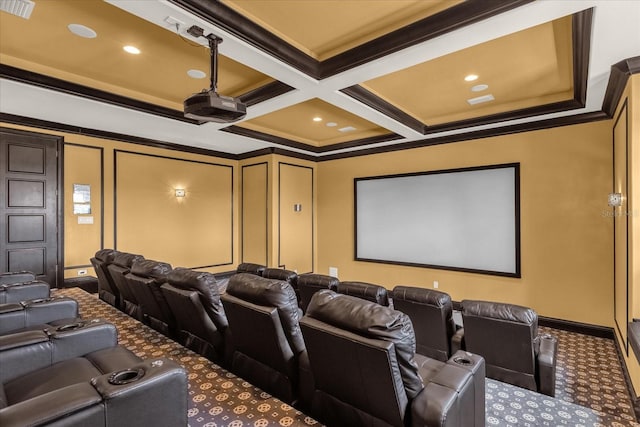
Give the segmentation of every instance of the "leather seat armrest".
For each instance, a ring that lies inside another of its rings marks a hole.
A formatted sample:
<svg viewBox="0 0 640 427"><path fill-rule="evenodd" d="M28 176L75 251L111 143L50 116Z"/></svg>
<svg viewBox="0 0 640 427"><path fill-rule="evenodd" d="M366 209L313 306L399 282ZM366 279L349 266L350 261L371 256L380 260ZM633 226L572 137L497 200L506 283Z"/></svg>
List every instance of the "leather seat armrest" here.
<svg viewBox="0 0 640 427"><path fill-rule="evenodd" d="M117 330L115 326L103 320L97 319L91 320L80 320L63 325L48 328L44 331L50 335L53 348L53 363L64 360L85 355L103 349L113 347L117 345Z"/></svg>
<svg viewBox="0 0 640 427"><path fill-rule="evenodd" d="M556 368L557 359L556 359L558 344L557 338L550 335L541 335L539 342L539 351L537 357L537 362L539 385L539 392L547 395L553 397L555 396Z"/></svg>
<svg viewBox="0 0 640 427"><path fill-rule="evenodd" d="M465 348L464 335L464 328L459 328L454 334L451 339L451 354L455 354L457 351L466 349Z"/></svg>
<svg viewBox="0 0 640 427"><path fill-rule="evenodd" d="M21 427L26 425L33 426L47 425L52 422L88 407L99 404L102 398L88 382L84 382L61 388L28 400L0 409L0 424L4 427Z"/></svg>
<svg viewBox="0 0 640 427"><path fill-rule="evenodd" d="M411 416L410 425L413 427L452 427L458 425L458 421L455 408L458 395L456 391L442 385L434 383L428 383L420 393L415 397L411 403Z"/></svg>
<svg viewBox="0 0 640 427"><path fill-rule="evenodd" d="M15 348L29 346L33 344L45 342L49 341L49 338L45 332L41 331L28 331L24 332L21 332L0 336L0 352Z"/></svg>

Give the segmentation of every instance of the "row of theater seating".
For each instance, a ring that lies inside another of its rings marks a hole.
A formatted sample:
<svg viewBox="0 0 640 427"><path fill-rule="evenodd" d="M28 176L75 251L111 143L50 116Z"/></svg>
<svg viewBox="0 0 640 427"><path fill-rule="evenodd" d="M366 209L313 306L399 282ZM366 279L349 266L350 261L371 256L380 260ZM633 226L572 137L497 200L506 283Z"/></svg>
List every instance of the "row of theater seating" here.
<svg viewBox="0 0 640 427"><path fill-rule="evenodd" d="M306 310L312 297L319 289L326 289L372 301L381 306L392 306L408 315L412 322L419 355L445 363L461 348L487 358L487 376L554 396L555 387L555 356L558 341L549 336L538 336L537 316L533 310L513 305L478 301L463 301L461 305L466 332L453 323L451 298L444 292L398 285L389 295L385 287L361 282L340 282L337 278L316 274L298 275L291 271L245 263L238 266L237 276L232 277L224 294L225 286L217 283L214 275L182 269L171 270L168 264L145 260L140 256L103 251L98 253L93 261L100 277L108 282L110 273L121 274L120 282L114 275L110 281L122 284L113 289L121 295L127 295L126 285L133 297L125 297L123 306L132 313L142 313L142 320L166 330L170 318L160 323L145 305L151 295L163 300L152 304L167 307L174 317L184 344L287 401L292 402L299 398L308 403L315 399L312 385L314 369L309 369L304 343L299 339L281 340L297 334L291 331L295 315L279 306L285 302L296 309L298 320ZM243 272L288 285L294 297L271 300L265 296L265 289L259 287L251 292ZM257 308L276 307L280 318L283 312L290 313L282 319L284 325L264 317ZM128 274L122 262L116 268L108 263L109 257L132 260ZM145 298L143 290L135 289L141 285L150 287ZM283 348L290 354L281 361ZM117 296L108 295L105 299L117 301ZM257 307L243 307L243 300ZM277 344L275 349L268 341L273 339ZM242 276L243 285L236 286Z"/></svg>
<svg viewBox="0 0 640 427"><path fill-rule="evenodd" d="M0 425L4 427L43 426L101 426L148 425L172 427L187 425L187 376L183 368L172 360L162 358L143 360L125 348L117 345L118 333L115 326L99 319L85 320L78 318L78 306L75 300L63 297L50 298L48 284L38 281L28 272L0 275L0 379Z"/></svg>
<svg viewBox="0 0 640 427"><path fill-rule="evenodd" d="M99 252L93 260L99 279L127 285L135 300L128 299L123 287L114 286L112 295L102 296L118 305L116 291L123 297L125 311L142 313L142 320L159 329L171 330L146 307L145 293L135 288L143 285L157 290L146 293L165 300L154 305L166 305L176 320L178 338L190 337L186 344L203 349L206 343L214 360L243 378L287 402L292 403L329 425L390 425L469 426L484 425L484 389L485 367L481 357L461 351L442 361L415 353L415 338L409 316L391 308L350 295L338 294L329 288L353 291L358 289L375 298L376 292L364 284L344 282L322 275L296 275L292 272L249 264L241 264L226 286L217 286L214 274L171 268L167 265L128 254ZM305 299L305 284L314 283L311 301ZM112 266L122 267L125 256L132 260L128 273ZM307 309L305 317L299 304Z"/></svg>

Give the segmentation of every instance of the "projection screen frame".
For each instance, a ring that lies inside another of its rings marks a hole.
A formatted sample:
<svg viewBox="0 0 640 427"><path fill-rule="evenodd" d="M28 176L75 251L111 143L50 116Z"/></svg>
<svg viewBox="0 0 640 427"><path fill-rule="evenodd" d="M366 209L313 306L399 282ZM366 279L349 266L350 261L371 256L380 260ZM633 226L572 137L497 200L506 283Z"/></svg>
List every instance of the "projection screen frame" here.
<svg viewBox="0 0 640 427"><path fill-rule="evenodd" d="M357 261L434 269L471 273L514 278L521 278L521 240L520 217L520 162L509 163L458 168L384 175L354 178L354 260ZM363 181L382 179L399 178L450 173L478 171L497 169L505 169L508 168L514 168L514 199L515 203L514 216L514 238L515 272L496 271L454 266L446 266L435 264L366 258L358 256L358 182Z"/></svg>

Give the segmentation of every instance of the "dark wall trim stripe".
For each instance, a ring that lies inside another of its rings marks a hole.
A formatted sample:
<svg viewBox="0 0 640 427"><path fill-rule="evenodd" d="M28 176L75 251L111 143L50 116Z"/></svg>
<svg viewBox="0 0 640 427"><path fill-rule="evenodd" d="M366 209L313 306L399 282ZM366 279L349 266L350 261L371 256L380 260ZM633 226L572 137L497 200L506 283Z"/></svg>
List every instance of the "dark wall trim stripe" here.
<svg viewBox="0 0 640 427"><path fill-rule="evenodd" d="M231 234L230 261L221 263L213 264L201 267L190 267L193 268L204 268L230 265L234 265L234 196L234 166L225 164L208 162L195 160L171 157L153 154L136 152L132 151L115 149L113 157L114 163L113 175L114 181L113 193L114 201L113 199L114 211L113 215L114 231L114 249L117 250L117 236L118 232L117 221L117 198L118 183L117 185L118 172L117 168L118 154L125 154L150 157L192 163L207 165L212 166L230 168L231 186L230 190L231 208L230 212L231 222L230 232Z"/></svg>
<svg viewBox="0 0 640 427"><path fill-rule="evenodd" d="M601 111L593 112L514 125L425 139L380 147L376 147L342 153L319 156L282 149L278 147L269 147L239 154L226 153L127 135L68 125L4 113L0 113L0 122L84 135L171 150L236 160L242 160L265 155L276 154L309 161L316 162L363 156L382 153L471 140L519 133L580 124L610 119L611 117Z"/></svg>
<svg viewBox="0 0 640 427"><path fill-rule="evenodd" d="M392 104L359 85L352 86L340 91L384 114L410 128L424 134L448 131L530 117L564 111L581 108L585 106L588 80L587 81L591 39L591 31L593 15L593 8L572 15L573 84L574 88L573 99L501 113L434 125L430 126L411 116Z"/></svg>
<svg viewBox="0 0 640 427"><path fill-rule="evenodd" d="M614 64L611 68L611 72L608 83L603 102L602 110L610 117L613 117L618 106L628 80L631 75L640 73L640 56L629 58Z"/></svg>
<svg viewBox="0 0 640 427"><path fill-rule="evenodd" d="M538 324L542 326L591 336L613 340L615 339L613 328L589 324L554 318L539 316L538 320Z"/></svg>
<svg viewBox="0 0 640 427"><path fill-rule="evenodd" d="M80 127L32 118L4 113L0 113L0 121L13 124L33 127L50 130L112 140L170 150L223 158L236 160L238 155L200 148L140 137L112 132Z"/></svg>
<svg viewBox="0 0 640 427"><path fill-rule="evenodd" d="M331 76L386 55L406 48L528 3L533 0L507 0L501 1L469 0L361 45L323 61L319 61L276 36L234 10L217 1L203 0L169 0L174 4L223 29L314 78L321 79Z"/></svg>
<svg viewBox="0 0 640 427"><path fill-rule="evenodd" d="M245 262L244 255L244 218L245 202L244 198L245 192L244 184L245 180L244 175L245 169L250 167L265 166L265 187L266 203L265 210L266 208L265 217L265 254L266 258L263 265L268 265L269 251L269 205L268 195L269 193L269 163L265 161L257 163L245 165L241 166L241 173L242 199L240 215L242 219L241 225L240 248L240 262Z"/></svg>
<svg viewBox="0 0 640 427"><path fill-rule="evenodd" d="M64 147L71 146L84 148L91 149L96 149L100 151L100 219L101 223L100 228L100 249L104 249L104 148L89 145L74 143L65 142ZM65 267L65 269L69 269L73 267ZM88 265L91 267L93 265Z"/></svg>
<svg viewBox="0 0 640 427"><path fill-rule="evenodd" d="M315 159L318 161L325 161L383 153L450 143L460 142L491 137L501 136L544 129L580 124L610 119L604 112L592 112L577 115L544 120L475 131L420 140L380 147L371 148L360 150L322 156Z"/></svg>
<svg viewBox="0 0 640 427"><path fill-rule="evenodd" d="M91 264L85 264L81 265L77 265L69 266L64 267L64 270L70 270L82 268L91 268L94 266Z"/></svg>

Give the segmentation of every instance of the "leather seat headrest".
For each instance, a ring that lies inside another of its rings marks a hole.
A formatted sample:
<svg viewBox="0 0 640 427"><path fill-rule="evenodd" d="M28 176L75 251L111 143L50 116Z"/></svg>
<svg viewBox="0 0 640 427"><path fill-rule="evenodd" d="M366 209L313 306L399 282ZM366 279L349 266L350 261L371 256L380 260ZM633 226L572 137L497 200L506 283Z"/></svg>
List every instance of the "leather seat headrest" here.
<svg viewBox="0 0 640 427"><path fill-rule="evenodd" d="M195 271L189 269L177 268L168 273L167 280L170 284L178 288L186 290L193 290L211 300L219 300L220 292L215 275L211 273Z"/></svg>
<svg viewBox="0 0 640 427"><path fill-rule="evenodd" d="M485 317L494 319L533 325L537 326L538 318L537 313L533 310L526 307L510 304L493 302L470 300L462 300L461 305L463 315L469 315L479 317Z"/></svg>
<svg viewBox="0 0 640 427"><path fill-rule="evenodd" d="M338 292L343 294L356 296L373 301L384 306L388 306L389 304L387 289L382 286L369 283L353 281L343 281L338 284Z"/></svg>
<svg viewBox="0 0 640 427"><path fill-rule="evenodd" d="M440 308L448 305L452 305L451 298L447 293L430 289L405 286L396 286L392 292L392 298L394 299L411 301L422 304L435 306Z"/></svg>
<svg viewBox="0 0 640 427"><path fill-rule="evenodd" d="M265 268L262 273L262 277L270 279L273 279L285 281L293 285L297 285L297 281L298 275L294 271L276 268Z"/></svg>
<svg viewBox="0 0 640 427"><path fill-rule="evenodd" d="M134 262L131 267L131 273L137 276L154 279L157 281L165 281L168 274L172 269L171 265L167 263L144 259L141 259Z"/></svg>
<svg viewBox="0 0 640 427"><path fill-rule="evenodd" d="M95 258L100 261L104 262L109 263L113 262L114 258L118 253L118 252L112 249L101 249L95 253Z"/></svg>
<svg viewBox="0 0 640 427"><path fill-rule="evenodd" d="M320 287L333 290L336 290L339 283L339 279L335 277L321 274L308 273L306 274L299 275L297 281L299 286L311 286Z"/></svg>
<svg viewBox="0 0 640 427"><path fill-rule="evenodd" d="M117 252L114 258L112 263L116 265L121 267L130 269L133 263L136 261L144 259L143 255L139 255L123 252Z"/></svg>
<svg viewBox="0 0 640 427"><path fill-rule="evenodd" d="M242 263L238 265L237 269L237 273L250 273L255 275L262 276L262 274L266 267L263 265L252 263Z"/></svg>

